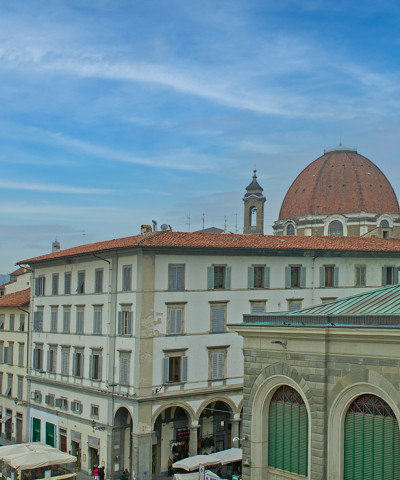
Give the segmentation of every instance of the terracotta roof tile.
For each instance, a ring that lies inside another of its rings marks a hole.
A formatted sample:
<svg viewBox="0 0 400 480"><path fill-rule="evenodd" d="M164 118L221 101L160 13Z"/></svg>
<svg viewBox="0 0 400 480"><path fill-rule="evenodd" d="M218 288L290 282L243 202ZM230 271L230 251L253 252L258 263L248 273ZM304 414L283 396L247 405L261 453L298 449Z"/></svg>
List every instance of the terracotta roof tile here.
<svg viewBox="0 0 400 480"><path fill-rule="evenodd" d="M16 307L26 305L30 303L30 288L23 290L0 297L0 307Z"/></svg>
<svg viewBox="0 0 400 480"><path fill-rule="evenodd" d="M143 235L139 235L79 246L57 252L20 261L19 264L32 264L48 260L104 252L115 249L121 249L133 247L150 248L167 248L210 249L228 249L237 250L241 249L258 250L325 250L379 252L400 252L400 239L388 239L356 237L314 236L296 236L221 234L187 233L181 232L159 231Z"/></svg>

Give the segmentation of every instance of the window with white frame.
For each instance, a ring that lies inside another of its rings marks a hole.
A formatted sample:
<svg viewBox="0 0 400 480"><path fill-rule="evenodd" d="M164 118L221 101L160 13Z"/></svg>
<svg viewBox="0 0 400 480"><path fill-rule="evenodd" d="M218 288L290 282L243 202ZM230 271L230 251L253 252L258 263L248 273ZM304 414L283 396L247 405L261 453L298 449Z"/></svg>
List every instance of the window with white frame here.
<svg viewBox="0 0 400 480"><path fill-rule="evenodd" d="M35 278L35 296L44 296L45 294L45 277L46 276L42 275Z"/></svg>
<svg viewBox="0 0 400 480"><path fill-rule="evenodd" d="M18 376L17 379L17 398L20 400L22 400L23 396L23 378L22 376Z"/></svg>
<svg viewBox="0 0 400 480"><path fill-rule="evenodd" d="M18 366L23 367L24 365L24 343L19 343L18 354Z"/></svg>
<svg viewBox="0 0 400 480"><path fill-rule="evenodd" d="M266 311L266 300L250 300L250 309L251 313L257 314L258 313L265 313Z"/></svg>
<svg viewBox="0 0 400 480"><path fill-rule="evenodd" d="M82 306L78 306L76 310L76 332L77 334L81 334L84 333L84 307Z"/></svg>
<svg viewBox="0 0 400 480"><path fill-rule="evenodd" d="M69 306L64 306L63 309L63 333L70 333L70 325L71 311L71 307Z"/></svg>
<svg viewBox="0 0 400 480"><path fill-rule="evenodd" d="M33 331L38 332L42 332L43 330L43 317L44 307L38 307L34 314Z"/></svg>
<svg viewBox="0 0 400 480"><path fill-rule="evenodd" d="M39 371L43 371L43 344L36 343L33 350L33 369Z"/></svg>
<svg viewBox="0 0 400 480"><path fill-rule="evenodd" d="M185 350L177 350L173 351L164 351L165 355L163 359L162 370L162 378L163 384L168 383L181 383L187 381L187 372L188 358L185 354Z"/></svg>
<svg viewBox="0 0 400 480"><path fill-rule="evenodd" d="M100 381L102 378L102 354L101 350L99 350L93 349L91 354L89 358L89 377L90 379Z"/></svg>
<svg viewBox="0 0 400 480"><path fill-rule="evenodd" d="M85 293L85 271L78 271L77 276L77 292L78 294L82 294Z"/></svg>
<svg viewBox="0 0 400 480"><path fill-rule="evenodd" d="M103 268L100 268L95 270L95 293L99 293L103 292Z"/></svg>
<svg viewBox="0 0 400 480"><path fill-rule="evenodd" d="M366 265L355 265L355 286L358 287L365 287L366 285Z"/></svg>
<svg viewBox="0 0 400 480"><path fill-rule="evenodd" d="M132 283L132 265L124 265L122 271L122 291L126 292L131 291Z"/></svg>
<svg viewBox="0 0 400 480"><path fill-rule="evenodd" d="M118 334L124 336L128 336L132 335L133 311L124 308L122 311L118 312Z"/></svg>
<svg viewBox="0 0 400 480"><path fill-rule="evenodd" d="M225 332L226 321L227 307L227 303L211 303L210 301L211 305L211 326L210 331L213 333L218 333Z"/></svg>
<svg viewBox="0 0 400 480"><path fill-rule="evenodd" d="M47 354L47 371L50 373L56 373L57 361L57 346L55 345L49 345L49 348Z"/></svg>
<svg viewBox="0 0 400 480"><path fill-rule="evenodd" d="M185 278L185 264L169 264L168 267L168 290L182 291L184 290Z"/></svg>
<svg viewBox="0 0 400 480"><path fill-rule="evenodd" d="M54 273L52 276L52 295L58 295L59 287L59 275L58 273Z"/></svg>
<svg viewBox="0 0 400 480"><path fill-rule="evenodd" d="M130 374L130 370L131 352L126 352L120 351L119 360L119 383L122 385L129 385Z"/></svg>
<svg viewBox="0 0 400 480"><path fill-rule="evenodd" d="M51 307L50 322L50 331L53 332L57 332L58 324L58 306L53 306Z"/></svg>
<svg viewBox="0 0 400 480"><path fill-rule="evenodd" d="M226 358L227 352L226 348L209 348L209 378L212 380L220 380L226 377L225 367L226 365Z"/></svg>
<svg viewBox="0 0 400 480"><path fill-rule="evenodd" d="M61 371L62 375L69 375L70 361L70 347L64 346L63 345L61 352Z"/></svg>
<svg viewBox="0 0 400 480"><path fill-rule="evenodd" d="M15 325L15 314L10 314L9 319L9 331L14 331Z"/></svg>
<svg viewBox="0 0 400 480"><path fill-rule="evenodd" d="M71 280L72 276L71 272L65 272L64 275L64 294L71 294Z"/></svg>
<svg viewBox="0 0 400 480"><path fill-rule="evenodd" d="M102 332L102 306L94 306L94 314L93 333L99 336Z"/></svg>
<svg viewBox="0 0 400 480"><path fill-rule="evenodd" d="M20 314L19 319L19 331L23 332L25 329L25 314L21 313L23 314Z"/></svg>
<svg viewBox="0 0 400 480"><path fill-rule="evenodd" d="M84 356L84 354L83 349L75 349L75 351L73 355L73 376L77 377L78 378L82 378L83 376Z"/></svg>
<svg viewBox="0 0 400 480"><path fill-rule="evenodd" d="M178 335L183 333L184 309L184 305L178 305L168 305L167 309L168 311L168 335Z"/></svg>

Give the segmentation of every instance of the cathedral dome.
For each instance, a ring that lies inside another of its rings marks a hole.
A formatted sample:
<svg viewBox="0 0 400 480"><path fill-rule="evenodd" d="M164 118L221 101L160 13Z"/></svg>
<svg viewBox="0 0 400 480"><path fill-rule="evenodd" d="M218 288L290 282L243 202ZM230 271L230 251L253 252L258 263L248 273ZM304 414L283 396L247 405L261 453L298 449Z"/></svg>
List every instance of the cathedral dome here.
<svg viewBox="0 0 400 480"><path fill-rule="evenodd" d="M356 148L340 146L330 150L325 150L324 154L306 167L293 182L285 197L280 210L279 220L290 219L312 215L324 215L358 213L362 212L380 215L385 214L399 214L399 205L393 189L388 180L378 167L367 158L357 153Z"/></svg>

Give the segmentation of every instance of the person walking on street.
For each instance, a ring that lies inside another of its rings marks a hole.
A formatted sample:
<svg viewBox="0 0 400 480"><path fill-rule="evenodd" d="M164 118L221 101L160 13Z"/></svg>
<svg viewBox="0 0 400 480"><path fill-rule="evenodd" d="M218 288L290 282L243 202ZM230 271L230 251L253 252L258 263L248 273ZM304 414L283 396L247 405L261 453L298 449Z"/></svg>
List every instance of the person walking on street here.
<svg viewBox="0 0 400 480"><path fill-rule="evenodd" d="M98 465L96 464L95 463L93 470L93 476L94 480L100 480L99 473Z"/></svg>
<svg viewBox="0 0 400 480"><path fill-rule="evenodd" d="M100 480L104 480L105 476L105 467L103 466L101 466L98 470Z"/></svg>

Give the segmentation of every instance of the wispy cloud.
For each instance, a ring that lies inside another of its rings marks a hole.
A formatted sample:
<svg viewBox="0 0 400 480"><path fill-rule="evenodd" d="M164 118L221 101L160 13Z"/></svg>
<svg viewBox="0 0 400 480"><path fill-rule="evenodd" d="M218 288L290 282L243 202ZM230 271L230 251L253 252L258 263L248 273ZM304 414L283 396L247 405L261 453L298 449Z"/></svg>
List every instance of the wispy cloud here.
<svg viewBox="0 0 400 480"><path fill-rule="evenodd" d="M5 189L22 190L57 193L68 194L91 195L109 194L113 191L110 189L102 189L90 187L79 187L56 184L51 184L29 183L22 181L14 181L10 180L0 179L0 187Z"/></svg>

